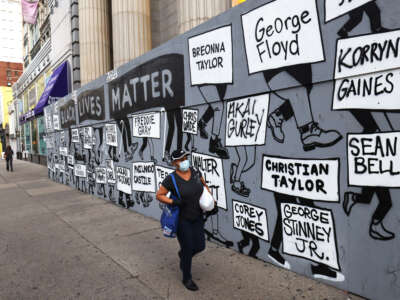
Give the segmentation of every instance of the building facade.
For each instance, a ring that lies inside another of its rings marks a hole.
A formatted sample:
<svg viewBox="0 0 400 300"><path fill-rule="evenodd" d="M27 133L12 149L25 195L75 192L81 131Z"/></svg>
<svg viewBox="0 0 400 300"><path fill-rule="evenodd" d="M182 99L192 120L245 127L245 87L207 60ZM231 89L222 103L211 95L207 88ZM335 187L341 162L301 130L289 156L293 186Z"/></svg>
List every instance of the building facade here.
<svg viewBox="0 0 400 300"><path fill-rule="evenodd" d="M71 60L71 35L70 24L71 22L69 1L54 1L40 0L38 6L38 13L36 23L34 24L23 23L23 51L24 71L21 77L13 87L14 109L18 120L16 130L17 150L24 153L24 157L38 163L46 163L45 159L47 151L44 139L45 131L43 113L35 114L35 108L47 88L52 77L53 72L65 61ZM70 81L67 81L68 91L70 91ZM50 35L54 35L53 39Z"/></svg>
<svg viewBox="0 0 400 300"><path fill-rule="evenodd" d="M22 74L23 69L22 62L22 26L15 26L15 24L21 23L21 10L20 1L14 0L0 0L0 42L1 40L0 49L0 125L0 153L4 150L5 146L9 144L14 148L16 146L14 138L13 124L13 108L11 86L15 83Z"/></svg>
<svg viewBox="0 0 400 300"><path fill-rule="evenodd" d="M21 75L23 71L23 67L22 63L12 62L0 62L0 122L1 126L0 133L0 153L5 149L6 145L10 144L14 150L16 149L15 130L15 118L13 106L14 106L12 94L12 90L11 86L16 82Z"/></svg>
<svg viewBox="0 0 400 300"><path fill-rule="evenodd" d="M23 27L14 25L22 23L21 9L21 5L19 0L0 0L0 14L1 18L0 27L0 39L1 43L0 48L1 48L0 55L0 62L22 63L22 28ZM19 68L16 69L20 70Z"/></svg>
<svg viewBox="0 0 400 300"><path fill-rule="evenodd" d="M231 0L196 0L195 2L187 0L137 0L133 1L117 0L62 0L40 0L37 21L34 25L23 23L23 51L24 71L21 77L13 87L14 108L15 116L18 120L15 131L16 148L32 161L45 163L46 147L44 136L44 114L35 115L34 111L54 71L65 62L67 62L67 77L68 93L75 90L110 71L160 45L166 41L224 11L231 7Z"/></svg>
<svg viewBox="0 0 400 300"><path fill-rule="evenodd" d="M81 82L85 84L97 78L111 70L116 69L121 65L139 56L184 32L229 9L232 4L230 0L198 0L194 1L184 0L138 0L132 1L116 0L112 1L102 0L96 1L84 0L79 2L79 35L81 70Z"/></svg>
<svg viewBox="0 0 400 300"><path fill-rule="evenodd" d="M0 61L0 86L6 86L11 87L19 78L22 74L23 70L22 59L22 55L21 57L21 62L17 63L18 62L12 62Z"/></svg>

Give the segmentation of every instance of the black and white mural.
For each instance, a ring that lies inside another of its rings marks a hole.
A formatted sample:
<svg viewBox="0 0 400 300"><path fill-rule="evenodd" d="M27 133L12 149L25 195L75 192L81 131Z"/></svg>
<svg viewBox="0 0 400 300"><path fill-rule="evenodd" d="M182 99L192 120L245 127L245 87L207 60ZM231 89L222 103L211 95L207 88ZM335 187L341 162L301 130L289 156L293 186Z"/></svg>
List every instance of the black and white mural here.
<svg viewBox="0 0 400 300"><path fill-rule="evenodd" d="M219 208L205 215L207 239L255 258L266 261L371 299L400 299L399 219L400 153L400 7L396 1L382 0L253 0L236 7L97 79L45 109L48 156L48 175L53 180L159 220L161 212L155 193L163 179L173 171L170 155L177 147L191 152L191 165L203 174Z"/></svg>

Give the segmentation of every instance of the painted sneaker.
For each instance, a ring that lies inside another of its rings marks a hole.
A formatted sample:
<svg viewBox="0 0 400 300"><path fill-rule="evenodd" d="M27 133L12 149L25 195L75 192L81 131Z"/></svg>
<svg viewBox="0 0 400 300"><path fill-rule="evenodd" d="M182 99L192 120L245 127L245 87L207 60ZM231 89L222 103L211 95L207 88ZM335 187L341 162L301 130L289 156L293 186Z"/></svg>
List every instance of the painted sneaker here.
<svg viewBox="0 0 400 300"><path fill-rule="evenodd" d="M222 145L221 140L221 139L217 137L213 138L211 136L209 146L209 152L217 154L221 159L229 159L229 154L227 148Z"/></svg>
<svg viewBox="0 0 400 300"><path fill-rule="evenodd" d="M322 279L331 281L340 282L344 281L345 277L342 273L335 271L331 269L327 266L325 265L319 264L316 266L312 265L311 268L312 273L314 278Z"/></svg>
<svg viewBox="0 0 400 300"><path fill-rule="evenodd" d="M250 189L246 187L243 181L237 181L233 183L231 187L234 192L239 195L245 197L249 197L249 195L251 191Z"/></svg>
<svg viewBox="0 0 400 300"><path fill-rule="evenodd" d="M290 263L285 260L280 254L279 252L271 248L268 253L268 256L273 262L282 267L289 270L291 269Z"/></svg>

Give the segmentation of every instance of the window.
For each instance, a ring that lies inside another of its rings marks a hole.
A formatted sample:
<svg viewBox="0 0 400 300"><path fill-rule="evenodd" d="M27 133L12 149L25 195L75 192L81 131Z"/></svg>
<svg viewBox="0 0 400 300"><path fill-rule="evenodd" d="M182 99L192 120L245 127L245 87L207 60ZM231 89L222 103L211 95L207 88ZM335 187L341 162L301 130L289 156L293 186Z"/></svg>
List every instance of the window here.
<svg viewBox="0 0 400 300"><path fill-rule="evenodd" d="M32 149L31 148L31 127L30 129L31 122L28 122L24 124L25 142L25 151L28 151L26 152L31 153Z"/></svg>
<svg viewBox="0 0 400 300"><path fill-rule="evenodd" d="M18 76L18 71L15 71L14 74L16 76Z"/></svg>
<svg viewBox="0 0 400 300"><path fill-rule="evenodd" d="M31 39L31 43L30 48L32 49L36 44L39 40L40 36L39 25L37 21L36 24L30 25Z"/></svg>
<svg viewBox="0 0 400 300"><path fill-rule="evenodd" d="M36 119L35 119L30 122L31 124L31 130L32 128L31 135L31 139L32 143L31 148L31 152L32 154L36 154L39 152L38 141L38 123L37 125L38 120Z"/></svg>
<svg viewBox="0 0 400 300"><path fill-rule="evenodd" d="M39 143L38 148L40 156L41 155L47 155L47 149L45 139L44 140L45 134L45 122L44 117L41 117L37 119L38 125Z"/></svg>
<svg viewBox="0 0 400 300"><path fill-rule="evenodd" d="M11 70L7 70L6 73L8 78L12 76L11 74Z"/></svg>

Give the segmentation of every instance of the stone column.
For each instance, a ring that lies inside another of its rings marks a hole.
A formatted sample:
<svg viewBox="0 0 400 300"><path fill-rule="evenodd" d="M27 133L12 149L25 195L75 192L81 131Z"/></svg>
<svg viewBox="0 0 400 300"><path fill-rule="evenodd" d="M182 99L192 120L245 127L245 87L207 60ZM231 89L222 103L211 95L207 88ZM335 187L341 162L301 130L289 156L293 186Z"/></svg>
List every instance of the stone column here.
<svg viewBox="0 0 400 300"><path fill-rule="evenodd" d="M183 33L196 26L221 13L225 11L231 7L231 0L177 0L178 8L178 13L179 17L178 21L179 33Z"/></svg>
<svg viewBox="0 0 400 300"><path fill-rule="evenodd" d="M112 22L113 44L113 58L114 68L115 68L143 54L151 49L150 1L151 0L112 0Z"/></svg>
<svg viewBox="0 0 400 300"><path fill-rule="evenodd" d="M109 71L112 67L110 49L110 35L109 12L108 0L79 0L79 34L81 78L82 85L87 83L99 77Z"/></svg>

